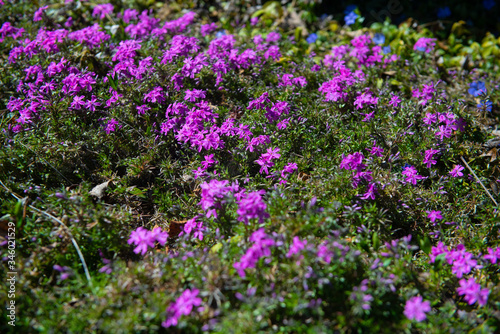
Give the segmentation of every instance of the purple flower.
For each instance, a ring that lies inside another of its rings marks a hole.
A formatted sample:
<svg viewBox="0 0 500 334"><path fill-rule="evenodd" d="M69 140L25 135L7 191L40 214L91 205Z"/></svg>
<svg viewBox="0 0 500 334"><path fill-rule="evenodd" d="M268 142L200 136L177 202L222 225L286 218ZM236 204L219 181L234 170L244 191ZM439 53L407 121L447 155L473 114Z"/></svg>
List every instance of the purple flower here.
<svg viewBox="0 0 500 334"><path fill-rule="evenodd" d="M147 251L149 247L154 248L156 240L162 245L165 245L168 237L168 232L162 232L161 228L157 227L152 231L147 230L142 227L138 227L134 232L133 230L128 240L128 244L133 244L137 246L133 251L137 254L141 253L143 256Z"/></svg>
<svg viewBox="0 0 500 334"><path fill-rule="evenodd" d="M201 200L199 204L206 213L207 218L213 215L217 219L217 214L216 209L223 207L220 205L225 204L224 197L236 188L229 186L228 187L229 181L225 180L220 181L214 179L209 182L205 182L199 187L202 189L201 196Z"/></svg>
<svg viewBox="0 0 500 334"><path fill-rule="evenodd" d="M430 38L422 37L416 42L413 49L416 50L423 52L425 52L424 51L428 53L432 51L434 48L436 39L434 38Z"/></svg>
<svg viewBox="0 0 500 334"><path fill-rule="evenodd" d="M263 174L261 173L269 174L269 172L268 168L272 167L276 164L271 160L278 159L282 156L278 153L281 150L278 148L268 148L266 153L262 154L255 162L261 166L259 173Z"/></svg>
<svg viewBox="0 0 500 334"><path fill-rule="evenodd" d="M203 222L196 222L196 216L195 218L188 220L184 226L184 230L183 233L190 234L194 231L193 236L194 238L198 238L200 241L203 240L203 234L204 230L203 226Z"/></svg>
<svg viewBox="0 0 500 334"><path fill-rule="evenodd" d="M355 99L354 104L356 107L356 109L361 109L366 104L376 105L378 102L378 98L371 95L371 93L362 93Z"/></svg>
<svg viewBox="0 0 500 334"><path fill-rule="evenodd" d="M493 264L496 264L499 259L500 261L500 247L497 247L494 251L492 248L488 248L488 254L483 256L483 259L488 260Z"/></svg>
<svg viewBox="0 0 500 334"><path fill-rule="evenodd" d="M425 177L418 175L418 172L415 167L411 166L409 166L405 168L402 173L406 178L404 181L404 183L410 183L414 185L416 185L418 180L424 179Z"/></svg>
<svg viewBox="0 0 500 334"><path fill-rule="evenodd" d="M211 154L203 157L206 159L200 164L202 164L204 169L206 169L210 167L214 164L218 162L212 158L214 158L214 154Z"/></svg>
<svg viewBox="0 0 500 334"><path fill-rule="evenodd" d="M107 123L106 125L105 132L108 134L115 131L116 130L116 126L119 124L118 121L113 118L111 118Z"/></svg>
<svg viewBox="0 0 500 334"><path fill-rule="evenodd" d="M397 108L398 107L400 102L401 102L401 100L398 95L393 95L390 100L389 104L395 108Z"/></svg>
<svg viewBox="0 0 500 334"><path fill-rule="evenodd" d="M452 128L446 125L440 125L438 128L438 130L435 135L436 137L440 137L440 140L443 140L444 137L449 138L451 137L452 133Z"/></svg>
<svg viewBox="0 0 500 334"><path fill-rule="evenodd" d="M453 177L459 177L463 176L463 173L460 171L464 170L464 167L460 165L455 165L454 168L448 173Z"/></svg>
<svg viewBox="0 0 500 334"><path fill-rule="evenodd" d="M433 211L426 211L428 214L427 218L429 218L433 224L437 219L441 220L443 218L441 214L441 211L437 211L431 210Z"/></svg>
<svg viewBox="0 0 500 334"><path fill-rule="evenodd" d="M60 272L61 273L59 278L61 282L62 281L72 276L71 268L70 268L66 266L61 266L56 264L56 265L53 266L53 269Z"/></svg>
<svg viewBox="0 0 500 334"><path fill-rule="evenodd" d="M370 199L375 200L375 196L377 192L377 188L375 183L370 183L368 186L366 193L361 196L361 199Z"/></svg>
<svg viewBox="0 0 500 334"><path fill-rule="evenodd" d="M33 20L34 22L42 20L42 16L44 11L48 8L48 6L44 6L37 9L37 10L34 14Z"/></svg>
<svg viewBox="0 0 500 334"><path fill-rule="evenodd" d="M91 111L95 112L96 108L97 107L101 105L101 103L97 102L97 99L95 95L92 95L91 100L86 101L85 104L85 108L90 110Z"/></svg>
<svg viewBox="0 0 500 334"><path fill-rule="evenodd" d="M303 240L302 242L298 236L295 236L293 239L292 245L290 247L289 251L286 256L289 258L293 255L298 253L302 250L304 249L307 244L307 240Z"/></svg>
<svg viewBox="0 0 500 334"><path fill-rule="evenodd" d="M273 31L268 34L266 38L266 41L270 43L276 42L280 39L281 35L278 33Z"/></svg>
<svg viewBox="0 0 500 334"><path fill-rule="evenodd" d="M106 4L96 5L93 10L92 17L97 17L98 15L100 20L104 19L106 15L112 13L114 8L114 6L113 5L108 3L109 4Z"/></svg>
<svg viewBox="0 0 500 334"><path fill-rule="evenodd" d="M383 157L384 149L380 147L375 145L377 144L374 142L374 146L370 149L370 154L374 156L381 157Z"/></svg>
<svg viewBox="0 0 500 334"><path fill-rule="evenodd" d="M187 90L186 89L184 101L195 102L197 98L198 100L199 98L204 99L206 96L206 92L203 90L194 89L192 90Z"/></svg>
<svg viewBox="0 0 500 334"><path fill-rule="evenodd" d="M404 313L407 318L411 320L416 320L418 323L426 319L426 313L431 311L430 301L423 301L422 296L415 296L410 299L406 302L405 307Z"/></svg>
<svg viewBox="0 0 500 334"><path fill-rule="evenodd" d="M251 192L243 196L238 202L238 207L237 212L238 216L238 220L248 224L250 219L258 219L259 223L263 223L265 218L270 216L264 211L267 209L267 205L263 200L261 195L265 192L261 190L262 191L257 191Z"/></svg>
<svg viewBox="0 0 500 334"><path fill-rule="evenodd" d="M211 24L207 24L201 25L200 30L202 36L205 36L211 33L216 30L217 30L218 27L216 23L209 23Z"/></svg>
<svg viewBox="0 0 500 334"><path fill-rule="evenodd" d="M458 278L462 278L464 274L467 274L471 272L472 268L480 268L482 267L477 265L477 261L472 258L472 254L465 251L461 252L455 252L447 258L454 257L453 261L452 272Z"/></svg>
<svg viewBox="0 0 500 334"><path fill-rule="evenodd" d="M467 280L463 279L459 280L460 286L457 290L459 295L464 295L464 299L470 306L477 302L482 306L486 305L488 297L490 291L487 289L481 289L481 286L477 283L473 277L472 277Z"/></svg>
<svg viewBox="0 0 500 334"><path fill-rule="evenodd" d="M71 104L71 108L75 109L76 110L80 110L81 108L81 107L85 106L84 96L83 95L81 96L75 96Z"/></svg>
<svg viewBox="0 0 500 334"><path fill-rule="evenodd" d="M186 289L177 300L168 307L166 311L167 313L167 319L162 323L162 327L166 328L177 325L179 318L183 315L188 315L191 313L194 306L200 306L202 302L201 298L197 297L199 293L198 289L189 290L191 289Z"/></svg>
<svg viewBox="0 0 500 334"><path fill-rule="evenodd" d="M154 103L162 103L166 100L164 92L162 87L157 87L155 88L144 96L144 101Z"/></svg>
<svg viewBox="0 0 500 334"><path fill-rule="evenodd" d="M343 156L343 159L339 166L342 169L351 170L355 170L359 172L363 170L366 166L367 165L362 164L363 158L364 160L364 155L360 152L356 152L352 154L350 154L346 157Z"/></svg>
<svg viewBox="0 0 500 334"><path fill-rule="evenodd" d="M240 259L240 261L234 263L233 267L236 269L241 278L246 278L245 268L255 268L257 263L260 258L271 255L271 251L270 247L275 246L276 242L272 239L265 233L264 228L260 228L260 229L252 233L252 234L249 240L254 243Z"/></svg>
<svg viewBox="0 0 500 334"><path fill-rule="evenodd" d="M435 150L431 149L432 150L427 150L426 149L424 158L423 163L426 164L427 168L429 168L432 166L430 165L434 165L438 162L435 160L433 160L433 155L436 155L434 154L439 153L439 150Z"/></svg>
<svg viewBox="0 0 500 334"><path fill-rule="evenodd" d="M139 14L137 10L133 9L125 9L122 18L125 23L129 23L132 20L136 20L138 15Z"/></svg>

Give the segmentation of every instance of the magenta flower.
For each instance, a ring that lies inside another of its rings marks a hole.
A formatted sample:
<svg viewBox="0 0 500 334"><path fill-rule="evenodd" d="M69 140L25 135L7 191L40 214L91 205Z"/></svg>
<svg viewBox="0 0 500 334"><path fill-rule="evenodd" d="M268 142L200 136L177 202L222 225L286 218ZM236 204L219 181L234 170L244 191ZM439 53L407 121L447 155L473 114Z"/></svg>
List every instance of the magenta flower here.
<svg viewBox="0 0 500 334"><path fill-rule="evenodd" d="M96 5L93 10L92 17L97 17L98 15L100 20L104 19L107 14L111 14L113 11L114 7L113 5L108 3L109 4L106 4Z"/></svg>
<svg viewBox="0 0 500 334"><path fill-rule="evenodd" d="M371 149L369 149L371 155L373 155L379 157L383 157L384 149L380 147L375 145L375 142L374 145Z"/></svg>
<svg viewBox="0 0 500 334"><path fill-rule="evenodd" d="M78 110L82 109L80 108L84 106L85 106L84 96L83 95L81 96L75 96L71 104L71 108Z"/></svg>
<svg viewBox="0 0 500 334"><path fill-rule="evenodd" d="M239 262L235 262L233 266L237 271L241 278L246 278L245 268L255 268L257 263L260 258L271 255L271 247L275 246L276 242L265 233L264 228L262 228L252 233L249 241L254 243L241 258Z"/></svg>
<svg viewBox="0 0 500 334"><path fill-rule="evenodd" d="M433 211L426 211L428 214L428 216L427 216L431 221L433 223L437 220L439 219L440 220L443 218L441 214L441 211L437 211L431 210Z"/></svg>
<svg viewBox="0 0 500 334"><path fill-rule="evenodd" d="M431 52L434 48L436 39L434 38L428 38L422 37L416 42L413 49L416 50L423 52L425 51L427 53Z"/></svg>
<svg viewBox="0 0 500 334"><path fill-rule="evenodd" d="M430 149L425 151L425 154L424 158L423 163L427 165L425 166L430 169L431 165L435 165L438 162L435 160L433 160L433 156L437 153L439 153L439 150Z"/></svg>
<svg viewBox="0 0 500 334"><path fill-rule="evenodd" d="M209 23L211 24L207 24L201 25L200 30L202 36L205 36L215 31L218 27L216 23Z"/></svg>
<svg viewBox="0 0 500 334"><path fill-rule="evenodd" d="M42 16L44 11L49 7L47 6L42 6L44 7L40 7L34 14L33 20L34 22L42 20Z"/></svg>
<svg viewBox="0 0 500 334"><path fill-rule="evenodd" d="M409 299L406 303L404 313L407 318L411 320L416 320L418 323L426 319L426 313L431 311L430 301L423 301L422 296L416 296Z"/></svg>
<svg viewBox="0 0 500 334"><path fill-rule="evenodd" d="M59 278L61 282L62 281L65 280L71 276L72 276L71 268L70 268L66 266L61 266L56 264L56 265L53 266L53 269L60 272L61 273Z"/></svg>
<svg viewBox="0 0 500 334"><path fill-rule="evenodd" d="M296 235L293 239L292 245L291 245L288 254L287 252L287 257L289 258L293 255L298 253L302 250L304 249L307 244L307 240L299 240L301 239L297 236Z"/></svg>
<svg viewBox="0 0 500 334"><path fill-rule="evenodd" d="M269 217L269 214L266 213L267 206L262 198L262 194L265 192L261 190L262 191L257 191L251 192L243 196L238 202L238 207L237 212L238 216L238 220L248 224L250 219L258 219L259 223L263 223L265 218Z"/></svg>
<svg viewBox="0 0 500 334"><path fill-rule="evenodd" d="M395 108L397 108L399 105L401 101L401 100L398 95L393 95L390 100L389 104Z"/></svg>
<svg viewBox="0 0 500 334"><path fill-rule="evenodd" d="M473 277L472 277L467 280L463 279L459 280L460 286L457 290L459 295L464 295L464 299L470 306L477 302L482 306L486 305L488 297L490 291L487 289L481 289L481 286L477 283Z"/></svg>
<svg viewBox="0 0 500 334"><path fill-rule="evenodd" d="M112 118L107 122L105 130L107 134L111 134L110 133L115 131L116 130L116 126L119 124L118 121L113 118Z"/></svg>
<svg viewBox="0 0 500 334"><path fill-rule="evenodd" d="M484 255L482 259L489 260L492 264L496 264L500 259L500 247L497 247L495 250L491 248L488 248L488 254Z"/></svg>
<svg viewBox="0 0 500 334"><path fill-rule="evenodd" d="M377 190L376 184L372 183L371 182L368 186L366 193L361 196L361 199L370 199L374 200L376 196Z"/></svg>
<svg viewBox="0 0 500 334"><path fill-rule="evenodd" d="M454 168L448 173L453 177L459 177L463 176L463 173L460 171L464 170L464 167L460 165L455 165Z"/></svg>
<svg viewBox="0 0 500 334"><path fill-rule="evenodd" d="M409 166L405 168L402 173L405 177L406 179L403 181L406 183L410 183L414 185L416 185L418 180L425 179L425 177L418 175L418 172L415 167L411 166Z"/></svg>
<svg viewBox="0 0 500 334"><path fill-rule="evenodd" d="M167 308L167 319L162 323L162 327L168 328L169 327L178 325L178 321L182 315L188 315L191 313L194 306L200 306L202 302L201 298L197 297L199 293L198 289L189 290L191 289L186 289L176 301Z"/></svg>
<svg viewBox="0 0 500 334"><path fill-rule="evenodd" d="M161 228L157 227L152 231L147 230L142 227L138 227L134 232L133 230L127 243L136 245L134 252L137 254L141 253L143 256L147 251L149 247L154 248L156 240L163 246L166 242L168 238L168 232L162 232Z"/></svg>

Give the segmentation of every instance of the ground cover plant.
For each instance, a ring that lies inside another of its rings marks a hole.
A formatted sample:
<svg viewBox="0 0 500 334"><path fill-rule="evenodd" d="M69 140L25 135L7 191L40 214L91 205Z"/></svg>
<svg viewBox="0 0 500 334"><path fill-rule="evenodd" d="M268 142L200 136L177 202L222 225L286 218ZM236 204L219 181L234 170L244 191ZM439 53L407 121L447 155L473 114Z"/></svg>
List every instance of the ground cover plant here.
<svg viewBox="0 0 500 334"><path fill-rule="evenodd" d="M452 24L445 39L436 37L431 30L409 20L397 26L387 21L363 26L363 13L356 7L346 9L344 20L315 16L313 1L268 2L261 6L239 2L70 1L5 1L0 1L1 88L0 215L2 322L0 332L219 333L279 332L284 333L387 333L498 332L500 328L499 170L497 157L500 141L498 125L500 39L489 33L474 42L464 21Z"/></svg>

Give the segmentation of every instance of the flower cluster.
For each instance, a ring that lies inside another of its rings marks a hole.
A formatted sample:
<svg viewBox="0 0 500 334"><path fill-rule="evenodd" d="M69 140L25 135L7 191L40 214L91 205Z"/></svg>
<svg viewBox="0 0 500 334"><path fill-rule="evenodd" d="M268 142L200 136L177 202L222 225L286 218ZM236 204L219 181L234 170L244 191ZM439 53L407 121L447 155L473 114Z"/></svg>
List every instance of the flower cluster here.
<svg viewBox="0 0 500 334"><path fill-rule="evenodd" d="M252 245L240 259L239 261L234 263L234 267L242 278L246 277L245 269L250 268L255 268L258 260L264 257L271 255L271 247L275 246L275 242L273 238L266 234L264 228L261 228L253 233L248 240L253 243Z"/></svg>
<svg viewBox="0 0 500 334"><path fill-rule="evenodd" d="M133 244L137 247L133 250L137 254L141 253L143 255L147 253L148 247L154 248L156 242L163 246L165 245L169 236L167 232L163 232L160 227L156 227L151 231L147 230L142 227L138 227L135 231L132 232L128 240L128 244Z"/></svg>
<svg viewBox="0 0 500 334"><path fill-rule="evenodd" d="M418 40L414 45L413 50L416 50L422 52L430 53L434 48L436 39L434 38L429 38L423 37L418 39Z"/></svg>
<svg viewBox="0 0 500 334"><path fill-rule="evenodd" d="M187 316L191 313L194 307L200 306L202 302L201 298L198 297L199 291L198 289L186 289L177 299L177 300L168 307L166 311L167 313L167 319L162 322L162 327L166 328L177 325L180 318L183 315Z"/></svg>

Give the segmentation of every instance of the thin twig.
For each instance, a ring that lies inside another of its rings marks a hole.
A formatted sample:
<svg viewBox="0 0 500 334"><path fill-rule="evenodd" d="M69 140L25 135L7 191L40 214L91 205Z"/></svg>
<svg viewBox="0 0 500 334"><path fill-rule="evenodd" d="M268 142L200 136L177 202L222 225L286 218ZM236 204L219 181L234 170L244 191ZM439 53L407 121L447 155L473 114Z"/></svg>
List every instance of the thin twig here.
<svg viewBox="0 0 500 334"><path fill-rule="evenodd" d="M24 147L32 152L37 158L41 160L55 171L64 179L69 183L71 183L71 181L64 176L60 171L53 166L46 160L40 156L31 148L20 141L13 140L15 141L15 142L20 144Z"/></svg>
<svg viewBox="0 0 500 334"><path fill-rule="evenodd" d="M477 181L479 182L490 198L494 203L496 207L497 206L498 208L498 204L497 203L491 194L484 185L474 172L467 162L465 160L462 156L461 159L469 170L474 176Z"/></svg>
<svg viewBox="0 0 500 334"><path fill-rule="evenodd" d="M31 205L28 205L28 207L37 212L45 215L58 223L66 229L66 232L70 237L79 257L82 264L90 287L93 288L90 274L84 258L80 248L78 244L67 226L60 220L54 216ZM22 200L22 198L13 193L0 179L0 184L14 197L18 200Z"/></svg>

